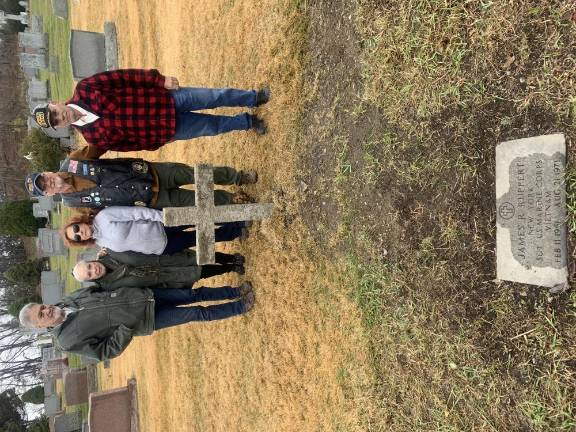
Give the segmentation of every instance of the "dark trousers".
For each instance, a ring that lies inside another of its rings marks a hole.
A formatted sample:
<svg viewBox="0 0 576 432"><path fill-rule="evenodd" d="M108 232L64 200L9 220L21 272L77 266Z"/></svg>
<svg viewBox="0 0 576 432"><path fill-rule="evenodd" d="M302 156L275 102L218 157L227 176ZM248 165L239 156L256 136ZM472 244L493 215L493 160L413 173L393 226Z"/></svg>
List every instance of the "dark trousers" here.
<svg viewBox="0 0 576 432"><path fill-rule="evenodd" d="M165 231L167 236L167 244L162 254L165 255L170 255L179 252L188 248L196 246L196 231L183 231L194 226L186 225L185 226L165 227ZM228 223L224 223L215 230L215 241L217 242L233 240L241 236L243 227L245 226L245 222L232 222Z"/></svg>
<svg viewBox="0 0 576 432"><path fill-rule="evenodd" d="M158 181L160 190L155 208L160 209L167 207L182 207L195 205L195 191L181 188L179 186L194 184L195 180L194 171L194 167L181 163L158 163L154 162L152 165L158 177ZM229 167L214 167L213 171L214 175L214 183L220 185L231 185L238 184L241 175L233 168ZM216 205L230 204L232 199L232 194L226 191L220 190L214 190L214 201Z"/></svg>
<svg viewBox="0 0 576 432"><path fill-rule="evenodd" d="M155 301L155 330L158 330L194 321L210 321L223 319L244 313L244 306L242 301L238 300L221 304L206 306L182 306L198 302L206 301L233 300L239 298L240 294L238 288L226 286L225 287L213 288L202 287L194 289L153 289Z"/></svg>

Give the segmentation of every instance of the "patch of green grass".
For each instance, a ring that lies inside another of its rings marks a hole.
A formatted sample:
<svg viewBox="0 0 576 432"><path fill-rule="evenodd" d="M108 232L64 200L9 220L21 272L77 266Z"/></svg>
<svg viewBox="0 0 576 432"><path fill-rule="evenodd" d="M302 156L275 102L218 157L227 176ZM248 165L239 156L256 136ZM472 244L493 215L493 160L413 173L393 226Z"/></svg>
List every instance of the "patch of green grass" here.
<svg viewBox="0 0 576 432"><path fill-rule="evenodd" d="M48 81L50 89L50 96L53 101L65 101L72 95L74 86L69 50L70 42L70 26L68 21L57 17L53 13L51 0L30 0L30 14L43 17L44 32L48 34L49 42L49 55L58 57L58 72L54 73L49 70L42 70L40 74L40 79Z"/></svg>

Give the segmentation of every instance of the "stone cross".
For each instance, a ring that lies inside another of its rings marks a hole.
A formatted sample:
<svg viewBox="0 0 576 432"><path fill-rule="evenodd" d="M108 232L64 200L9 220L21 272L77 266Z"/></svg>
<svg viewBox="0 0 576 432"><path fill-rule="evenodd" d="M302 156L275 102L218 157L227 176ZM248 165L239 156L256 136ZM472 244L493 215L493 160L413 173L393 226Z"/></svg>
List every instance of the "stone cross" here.
<svg viewBox="0 0 576 432"><path fill-rule="evenodd" d="M214 224L237 221L258 220L271 216L274 205L270 203L262 204L248 204L214 205L214 182L212 166L207 164L195 165L196 206L190 207L173 207L164 209L164 224L167 226L196 225L197 261L198 265L211 264L215 263L215 256L214 247L215 239Z"/></svg>

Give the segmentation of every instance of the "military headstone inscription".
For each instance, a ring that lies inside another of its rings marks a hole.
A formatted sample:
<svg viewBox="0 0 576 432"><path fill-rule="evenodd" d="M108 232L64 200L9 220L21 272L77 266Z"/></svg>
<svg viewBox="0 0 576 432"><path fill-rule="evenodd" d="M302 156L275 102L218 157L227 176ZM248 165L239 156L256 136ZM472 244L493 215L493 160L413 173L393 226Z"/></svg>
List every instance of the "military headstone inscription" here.
<svg viewBox="0 0 576 432"><path fill-rule="evenodd" d="M273 204L248 204L214 205L214 179L212 166L207 164L197 164L195 168L196 207L172 207L164 209L164 222L165 226L195 225L197 246L197 265L214 264L215 258L214 243L215 239L214 224L227 222L257 220L269 217L273 209Z"/></svg>
<svg viewBox="0 0 576 432"><path fill-rule="evenodd" d="M501 279L553 288L563 287L567 282L566 207L566 197L564 180L566 152L564 134L554 134L504 142L499 144L496 149L497 267L497 277Z"/></svg>

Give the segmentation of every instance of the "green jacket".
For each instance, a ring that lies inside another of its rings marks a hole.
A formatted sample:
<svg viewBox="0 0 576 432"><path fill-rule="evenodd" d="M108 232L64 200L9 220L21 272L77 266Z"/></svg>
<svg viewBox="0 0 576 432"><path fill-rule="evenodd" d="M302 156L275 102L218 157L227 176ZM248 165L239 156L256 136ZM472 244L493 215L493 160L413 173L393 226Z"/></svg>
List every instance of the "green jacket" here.
<svg viewBox="0 0 576 432"><path fill-rule="evenodd" d="M95 287L91 287L78 290L62 299L56 306L75 310L65 320L62 324L51 329L52 333L62 350L101 360L113 358L121 354L131 341L133 336L148 335L154 331L154 297L152 291L148 289L139 289L121 288L110 292L101 290Z"/></svg>
<svg viewBox="0 0 576 432"><path fill-rule="evenodd" d="M100 279L92 281L105 290L114 290L121 287L177 288L191 288L193 284L201 278L201 267L197 265L195 252L189 250L171 255L151 255L134 252L116 252L107 250L107 254L97 259L108 268L108 273Z"/></svg>

